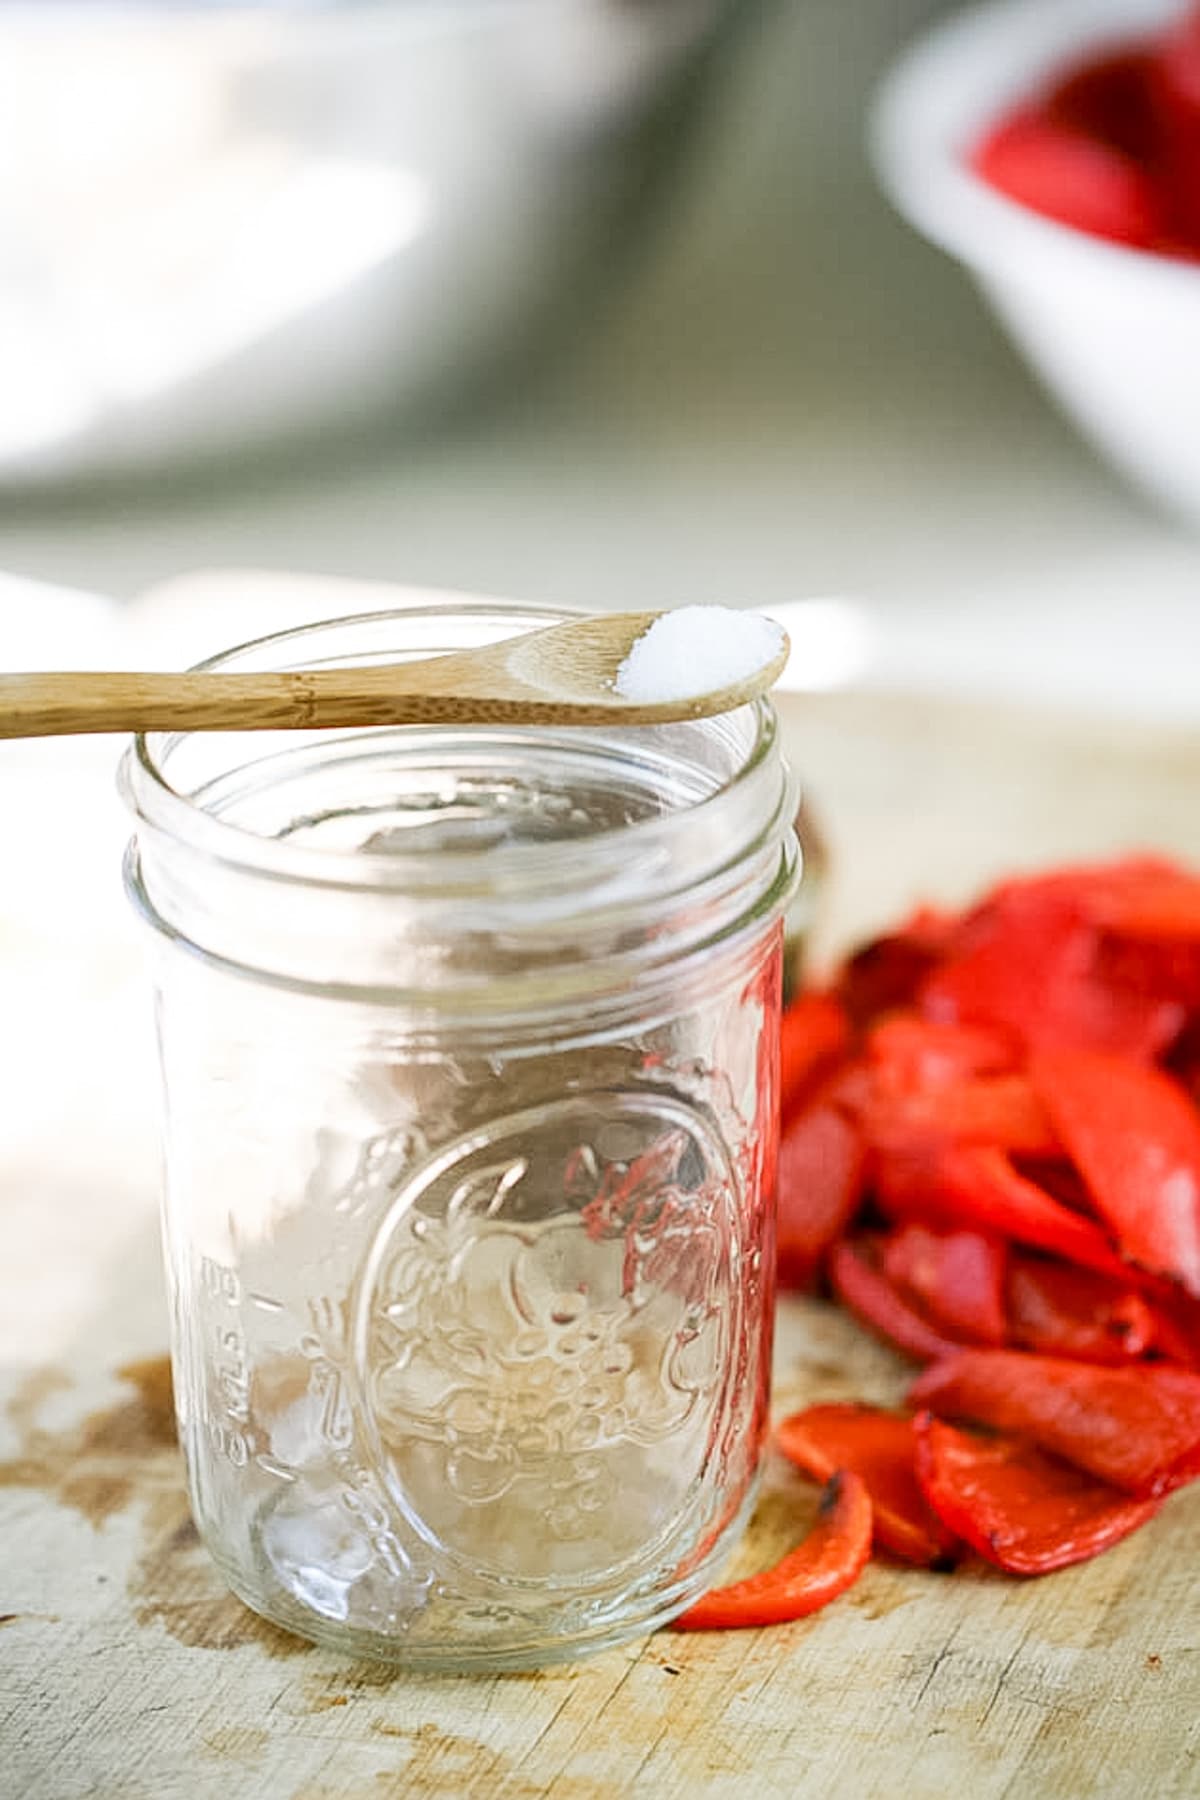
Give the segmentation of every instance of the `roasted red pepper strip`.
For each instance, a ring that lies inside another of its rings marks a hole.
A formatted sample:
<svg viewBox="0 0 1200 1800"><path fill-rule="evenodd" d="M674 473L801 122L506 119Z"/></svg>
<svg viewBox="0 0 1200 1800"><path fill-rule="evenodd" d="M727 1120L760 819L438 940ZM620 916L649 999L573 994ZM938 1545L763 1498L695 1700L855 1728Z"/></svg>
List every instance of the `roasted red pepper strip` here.
<svg viewBox="0 0 1200 1800"><path fill-rule="evenodd" d="M923 1494L945 1524L988 1561L1011 1573L1028 1576L1044 1574L1094 1557L1154 1517L1160 1502L1133 1499L1016 1439L1004 1437L977 1438L936 1420L926 1413L916 1419L917 1471Z"/></svg>
<svg viewBox="0 0 1200 1800"><path fill-rule="evenodd" d="M894 1286L911 1296L931 1321L955 1340L973 1344L1002 1345L1008 1337L1005 1303L1006 1247L999 1239L971 1231L934 1232L918 1223L901 1227L886 1239L883 1249L883 1272Z"/></svg>
<svg viewBox="0 0 1200 1800"><path fill-rule="evenodd" d="M1014 1253L1010 1260L1007 1285L1008 1330L1012 1342L1022 1348L1046 1355L1117 1366L1136 1360L1159 1342L1153 1309L1141 1295L1107 1277L1063 1263Z"/></svg>
<svg viewBox="0 0 1200 1800"><path fill-rule="evenodd" d="M1153 93L1157 114L1164 129L1165 151L1162 160L1163 177L1184 235L1193 239L1200 237L1200 15L1191 7L1155 45Z"/></svg>
<svg viewBox="0 0 1200 1800"><path fill-rule="evenodd" d="M920 1219L935 1226L973 1228L1051 1252L1079 1264L1119 1278L1126 1272L1099 1227L1058 1202L1040 1186L1018 1173L1003 1152L985 1146L948 1146L929 1159L908 1169L900 1159L894 1167L882 1161L877 1185L881 1205L892 1217Z"/></svg>
<svg viewBox="0 0 1200 1800"><path fill-rule="evenodd" d="M1163 1356L1200 1370L1200 1302L1177 1290L1172 1293L1154 1295L1150 1302L1154 1323L1154 1348Z"/></svg>
<svg viewBox="0 0 1200 1800"><path fill-rule="evenodd" d="M989 1025L1014 1031L1028 1047L1088 1046L1147 1060L1162 1051L1180 1030L1185 1009L1169 998L1113 986L1103 979L1098 967L1100 932L1070 892L1015 888L1003 892L963 922L957 952L929 973L920 991L921 1008L930 1018Z"/></svg>
<svg viewBox="0 0 1200 1800"><path fill-rule="evenodd" d="M1026 1077L1017 1073L967 1079L913 1091L893 1091L880 1081L863 1115L863 1125L872 1143L884 1149L901 1149L937 1138L983 1143L1016 1154L1034 1157L1053 1157L1060 1149L1048 1116Z"/></svg>
<svg viewBox="0 0 1200 1800"><path fill-rule="evenodd" d="M1149 861L1127 866L1125 879L1113 883L1097 897L1092 908L1093 916L1111 932L1127 938L1192 943L1200 942L1200 878L1170 863Z"/></svg>
<svg viewBox="0 0 1200 1800"><path fill-rule="evenodd" d="M971 157L975 170L990 185L1027 208L1087 234L1143 250L1155 248L1168 231L1169 215L1165 201L1149 170L1123 151L1063 123L1041 108L1026 106L1008 115L988 132Z"/></svg>
<svg viewBox="0 0 1200 1800"><path fill-rule="evenodd" d="M817 1523L807 1537L774 1567L758 1575L710 1592L673 1621L676 1629L695 1630L759 1627L800 1619L828 1604L852 1585L869 1559L872 1534L872 1505L864 1482L852 1471L840 1471L828 1483L822 1495Z"/></svg>
<svg viewBox="0 0 1200 1800"><path fill-rule="evenodd" d="M1147 1268L1180 1281L1190 1293L1200 1297L1200 1113L1182 1089L1161 1071L1136 1065L1126 1059L1082 1050L1059 1050L1034 1056L1030 1076L1063 1142L1083 1176L1095 1206L1112 1227L1125 1254Z"/></svg>
<svg viewBox="0 0 1200 1800"><path fill-rule="evenodd" d="M925 1370L909 1389L909 1403L942 1416L970 1420L999 1430L1017 1433L1101 1480L1143 1499L1161 1495L1200 1475L1200 1373L1165 1362L1117 1369L1013 1351L965 1350Z"/></svg>
<svg viewBox="0 0 1200 1800"><path fill-rule="evenodd" d="M1159 155L1161 130L1151 92L1154 57L1150 50L1137 47L1091 58L1056 81L1046 100L1045 111L1058 122L1108 144L1147 164Z"/></svg>
<svg viewBox="0 0 1200 1800"><path fill-rule="evenodd" d="M1181 1037L1187 1036L1188 1023L1194 1024L1195 1009L1200 1005L1200 939L1187 940L1170 937L1129 937L1105 933L1100 942L1098 954L1098 973L1110 986L1135 991L1184 1008L1189 1017L1181 1032L1172 1042L1168 1055L1171 1061L1175 1061Z"/></svg>
<svg viewBox="0 0 1200 1800"><path fill-rule="evenodd" d="M1033 874L1018 876L995 884L986 897L966 917L968 932L976 922L1003 911L1067 903L1091 924L1111 924L1138 907L1145 895L1160 895L1166 886L1195 883L1196 879L1167 858L1143 853L1100 863L1066 864Z"/></svg>
<svg viewBox="0 0 1200 1800"><path fill-rule="evenodd" d="M930 1020L913 1011L889 1014L874 1024L866 1037L866 1052L872 1064L883 1073L889 1087L906 1092L923 1092L933 1086L952 1084L972 1077L1013 1071L1017 1061L1017 1049L1010 1034L987 1027Z"/></svg>
<svg viewBox="0 0 1200 1800"><path fill-rule="evenodd" d="M827 1252L854 1215L862 1195L867 1150L858 1129L835 1104L816 1103L792 1119L783 1130L778 1157L777 1271L780 1283L798 1288L811 1284Z"/></svg>
<svg viewBox="0 0 1200 1800"><path fill-rule="evenodd" d="M872 1239L838 1241L829 1255L829 1275L838 1298L874 1333L915 1360L925 1362L941 1359L961 1347L956 1342L934 1328L908 1303L876 1265L878 1246Z"/></svg>
<svg viewBox="0 0 1200 1800"><path fill-rule="evenodd" d="M912 1419L861 1403L834 1403L810 1407L781 1421L776 1438L782 1453L817 1480L829 1480L839 1468L851 1469L864 1481L871 1498L875 1545L908 1562L924 1567L945 1567L961 1547L928 1505L917 1482L915 1467L916 1444Z"/></svg>
<svg viewBox="0 0 1200 1800"><path fill-rule="evenodd" d="M884 1013L913 1004L922 980L939 961L957 921L950 915L922 908L896 931L869 941L845 962L838 978L837 991L854 1025L862 1027Z"/></svg>
<svg viewBox="0 0 1200 1800"><path fill-rule="evenodd" d="M834 994L814 991L800 995L783 1013L781 1028L780 1087L781 1109L785 1122L811 1092L815 1082L848 1049L850 1041L850 1022L844 1007Z"/></svg>

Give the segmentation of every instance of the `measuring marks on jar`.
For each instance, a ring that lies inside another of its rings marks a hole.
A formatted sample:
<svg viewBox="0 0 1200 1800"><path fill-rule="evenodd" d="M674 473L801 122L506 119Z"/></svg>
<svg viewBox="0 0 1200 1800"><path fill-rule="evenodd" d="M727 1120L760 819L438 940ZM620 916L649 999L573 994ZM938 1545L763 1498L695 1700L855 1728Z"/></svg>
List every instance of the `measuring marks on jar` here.
<svg viewBox="0 0 1200 1800"><path fill-rule="evenodd" d="M248 1289L236 1270L206 1255L199 1264L199 1291L206 1316L204 1336L204 1430L214 1452L239 1471L252 1464L280 1481L294 1482L301 1466L313 1458L312 1436L334 1450L349 1442L352 1428L338 1372L326 1355L325 1342L341 1330L341 1308L327 1298L309 1303L313 1329L300 1342L301 1359L284 1343L294 1327L282 1300L259 1290ZM275 1430L310 1390L316 1397L317 1431ZM284 1449L275 1442L276 1435L293 1439Z"/></svg>
<svg viewBox="0 0 1200 1800"><path fill-rule="evenodd" d="M395 1515L361 1453L344 1365L345 1302L329 1294L309 1295L296 1305L249 1284L244 1273L206 1255L197 1267L205 1446L199 1454L209 1473L198 1478L207 1515L229 1521L240 1514L273 1578L290 1596L324 1617L377 1630L425 1605L431 1575L417 1568L397 1531ZM212 1477L223 1467L227 1478L214 1487Z"/></svg>
<svg viewBox="0 0 1200 1800"><path fill-rule="evenodd" d="M347 1299L335 1291L312 1292L313 1277L329 1282L330 1270L292 1244L257 1242L235 1266L209 1254L196 1259L192 1291L197 1312L190 1338L200 1352L197 1388L203 1398L197 1477L204 1512L226 1532L249 1529L257 1564L294 1599L326 1618L386 1630L426 1606L432 1579L425 1556L414 1560L406 1531L362 1449L346 1369ZM386 1193L413 1147L413 1131L405 1127L362 1146L353 1175L336 1203L339 1230Z"/></svg>
<svg viewBox="0 0 1200 1800"><path fill-rule="evenodd" d="M235 1270L206 1255L201 1257L199 1268L200 1295L211 1319L210 1355L205 1358L203 1425L213 1451L238 1469L245 1469L251 1457L250 1370L247 1340L242 1320L243 1283Z"/></svg>

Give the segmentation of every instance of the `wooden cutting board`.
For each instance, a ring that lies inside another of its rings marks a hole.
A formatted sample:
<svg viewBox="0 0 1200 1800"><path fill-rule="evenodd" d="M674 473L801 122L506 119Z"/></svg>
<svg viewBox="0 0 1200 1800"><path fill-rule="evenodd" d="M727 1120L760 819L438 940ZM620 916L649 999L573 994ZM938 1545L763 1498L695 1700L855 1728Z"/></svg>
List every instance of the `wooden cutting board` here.
<svg viewBox="0 0 1200 1800"><path fill-rule="evenodd" d="M0 1347L7 1412L0 1471L0 1788L31 1798L365 1800L383 1795L598 1800L634 1793L665 1800L758 1796L1001 1800L1126 1796L1155 1800L1200 1793L1200 1488L1172 1496L1156 1523L1092 1564L1027 1584L976 1571L951 1578L877 1565L828 1612L784 1630L691 1637L666 1633L569 1668L500 1678L436 1679L344 1662L263 1625L226 1595L191 1530L169 1408L153 1175L151 1066L126 1023L144 1005L131 933L111 923L92 933L84 906L69 942L60 925L5 921L0 902L0 1018L17 1019L14 996L44 993L52 1014L29 1048L50 1127L0 1115L0 1201L6 1226ZM1200 856L1200 737L899 697L832 696L784 705L788 742L828 841L831 865L814 940L824 957L919 898L960 900L1001 869L1146 844ZM821 1398L898 1396L904 1368L829 1306L785 1300L780 1311L776 1411ZM763 1563L801 1532L811 1515L812 1490L781 1467L773 1468L740 1564Z"/></svg>

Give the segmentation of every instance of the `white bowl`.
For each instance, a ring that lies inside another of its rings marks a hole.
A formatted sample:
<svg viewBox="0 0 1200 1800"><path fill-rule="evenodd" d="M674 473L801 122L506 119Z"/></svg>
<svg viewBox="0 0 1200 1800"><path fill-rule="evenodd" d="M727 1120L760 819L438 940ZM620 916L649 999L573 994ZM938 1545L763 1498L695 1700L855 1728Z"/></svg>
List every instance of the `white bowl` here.
<svg viewBox="0 0 1200 1800"><path fill-rule="evenodd" d="M1182 12L1181 0L992 0L937 27L910 49L888 75L872 108L871 147L879 178L900 211L921 231L966 266L1025 355L1084 435L1128 478L1172 509L1200 521L1200 267L1109 243L1055 223L1000 195L972 172L966 159L982 131L1058 69L1106 46L1154 33Z"/></svg>

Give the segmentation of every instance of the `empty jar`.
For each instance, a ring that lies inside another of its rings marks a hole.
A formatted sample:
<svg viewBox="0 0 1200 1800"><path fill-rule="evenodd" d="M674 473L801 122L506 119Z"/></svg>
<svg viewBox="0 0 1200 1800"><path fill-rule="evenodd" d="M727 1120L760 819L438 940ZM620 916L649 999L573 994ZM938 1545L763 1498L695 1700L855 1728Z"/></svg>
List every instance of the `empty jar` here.
<svg viewBox="0 0 1200 1800"><path fill-rule="evenodd" d="M129 892L157 935L155 965L165 1116L165 1231L178 1414L196 1523L224 1577L245 1602L282 1626L353 1654L458 1669L539 1664L606 1646L659 1625L711 1585L750 1508L765 1438L773 1309L773 1216L782 915L798 880L794 794L767 702L714 719L652 729L433 729L157 736L134 743L122 779L138 823L126 862ZM393 661L467 647L554 622L556 614L483 607L374 614L288 633L230 653L209 666L238 671Z"/></svg>

